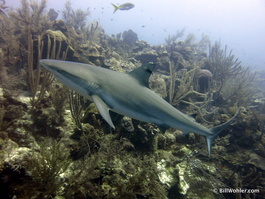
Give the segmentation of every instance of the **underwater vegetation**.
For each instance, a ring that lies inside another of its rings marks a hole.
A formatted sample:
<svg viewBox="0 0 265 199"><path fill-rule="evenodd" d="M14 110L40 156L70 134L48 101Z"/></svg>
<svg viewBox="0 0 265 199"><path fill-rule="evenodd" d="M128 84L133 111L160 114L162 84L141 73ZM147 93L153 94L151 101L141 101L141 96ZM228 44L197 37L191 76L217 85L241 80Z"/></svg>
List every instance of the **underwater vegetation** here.
<svg viewBox="0 0 265 199"><path fill-rule="evenodd" d="M259 70L255 75L250 68L244 66L227 47L218 42L211 43L205 34L198 42L192 33L185 36L185 31L181 30L165 39L165 44L153 46L144 41L139 40L137 35L132 29L116 35L107 35L98 22L88 23L90 11L74 10L68 1L62 11L63 19L57 19L56 11L46 9L47 1L43 0L38 3L25 0L20 0L21 6L15 10L3 7L5 1L0 1L1 8L6 14L0 14L0 198L76 198L80 199L109 198L122 199L183 198L253 198L260 199L265 197L265 148L265 95L264 86L265 73ZM242 110L236 121L216 138L209 158L204 137L191 133L186 137L178 130L170 129L163 133L156 125L134 120L111 112L115 127L114 131L101 117L93 103L56 81L50 73L42 69L39 64L39 59L55 59L87 63L122 72L128 72L148 62L155 62L158 70L150 77L149 84L153 90L178 109L194 117L198 123L211 127L226 122L234 115L238 108ZM247 189L258 190L254 193L237 192L233 193L225 193L215 192L219 188Z"/></svg>

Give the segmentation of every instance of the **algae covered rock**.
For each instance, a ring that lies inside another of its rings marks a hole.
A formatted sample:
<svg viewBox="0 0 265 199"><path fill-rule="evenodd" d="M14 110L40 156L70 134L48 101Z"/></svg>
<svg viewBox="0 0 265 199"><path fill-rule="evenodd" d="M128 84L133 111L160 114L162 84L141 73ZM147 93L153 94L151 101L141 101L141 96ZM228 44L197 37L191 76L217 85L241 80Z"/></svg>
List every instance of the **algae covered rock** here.
<svg viewBox="0 0 265 199"><path fill-rule="evenodd" d="M158 94L163 98L167 97L167 87L166 83L165 78L164 78L157 74L155 74L151 76L150 81L150 87L154 92Z"/></svg>
<svg viewBox="0 0 265 199"><path fill-rule="evenodd" d="M85 57L90 62L98 66L102 66L104 62L105 56L105 51L103 47L99 45L92 43L90 44L81 44L79 48L78 53Z"/></svg>
<svg viewBox="0 0 265 199"><path fill-rule="evenodd" d="M55 39L55 40L63 42L61 41L67 41L67 37L59 30L55 31L51 30L47 30L45 34L49 35L50 37Z"/></svg>
<svg viewBox="0 0 265 199"><path fill-rule="evenodd" d="M165 74L169 74L170 69L169 68L171 64L171 61L168 56L160 56L157 58L157 62L156 63L158 67L158 69L161 73Z"/></svg>
<svg viewBox="0 0 265 199"><path fill-rule="evenodd" d="M130 29L128 31L124 31L122 34L122 38L124 42L125 43L129 45L134 45L138 39L138 38L137 34Z"/></svg>
<svg viewBox="0 0 265 199"><path fill-rule="evenodd" d="M167 185L169 187L171 187L177 184L178 182L178 177L174 175L174 169L170 167L167 167L168 162L164 159L161 159L157 164L158 176L161 183Z"/></svg>
<svg viewBox="0 0 265 199"><path fill-rule="evenodd" d="M150 50L150 51L139 53L135 55L135 59L136 59L140 61L143 63L156 62L156 61L158 57L158 55L155 50Z"/></svg>

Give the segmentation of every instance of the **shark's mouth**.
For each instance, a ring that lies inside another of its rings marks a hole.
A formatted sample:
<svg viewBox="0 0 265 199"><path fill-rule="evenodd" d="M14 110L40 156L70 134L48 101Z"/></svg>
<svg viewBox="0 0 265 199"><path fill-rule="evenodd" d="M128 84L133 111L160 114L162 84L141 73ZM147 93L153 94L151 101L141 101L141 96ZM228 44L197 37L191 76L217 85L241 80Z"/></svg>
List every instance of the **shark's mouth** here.
<svg viewBox="0 0 265 199"><path fill-rule="evenodd" d="M54 74L55 78L62 82L62 83L75 90L78 88L83 90L84 91L85 91L88 96L92 95L93 93L97 93L97 92L100 88L101 87L97 84L83 79L64 70L62 70L52 66L49 66L49 70Z"/></svg>

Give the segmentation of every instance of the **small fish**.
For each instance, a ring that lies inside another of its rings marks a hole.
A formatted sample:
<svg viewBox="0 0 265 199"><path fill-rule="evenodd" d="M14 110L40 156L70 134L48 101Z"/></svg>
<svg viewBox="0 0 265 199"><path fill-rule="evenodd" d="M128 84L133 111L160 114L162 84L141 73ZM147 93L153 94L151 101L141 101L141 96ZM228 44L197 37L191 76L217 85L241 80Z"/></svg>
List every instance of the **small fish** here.
<svg viewBox="0 0 265 199"><path fill-rule="evenodd" d="M117 5L112 4L114 7L114 12L112 13L114 13L118 10L128 10L133 8L134 6L134 4L130 3L126 3L119 6L115 6Z"/></svg>
<svg viewBox="0 0 265 199"><path fill-rule="evenodd" d="M3 4L0 6L2 9L5 9L9 7Z"/></svg>
<svg viewBox="0 0 265 199"><path fill-rule="evenodd" d="M6 7L7 8L9 7L3 4L1 5L0 6L0 15L4 15L4 16L8 17L7 13L5 11Z"/></svg>
<svg viewBox="0 0 265 199"><path fill-rule="evenodd" d="M3 15L7 17L9 16L3 11L5 10L1 9L0 9L0 15Z"/></svg>

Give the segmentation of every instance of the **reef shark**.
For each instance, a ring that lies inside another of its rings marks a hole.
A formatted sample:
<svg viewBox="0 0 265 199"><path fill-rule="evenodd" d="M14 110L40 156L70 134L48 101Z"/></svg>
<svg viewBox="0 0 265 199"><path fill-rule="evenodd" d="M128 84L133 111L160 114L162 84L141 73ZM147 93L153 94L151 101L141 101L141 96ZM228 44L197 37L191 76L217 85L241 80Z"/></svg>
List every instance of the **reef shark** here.
<svg viewBox="0 0 265 199"><path fill-rule="evenodd" d="M155 64L151 63L143 65L129 73L122 73L104 68L91 65L73 62L43 59L45 60L40 60L40 64L49 71L53 73L55 77L64 84L95 103L101 115L109 125L113 128L115 127L111 119L109 111L112 111L132 118L138 120L153 123L157 125L162 129L173 128L179 129L185 133L193 132L194 133L206 136L209 156L211 152L211 147L213 139L235 119L239 112L236 114L227 122L209 129L194 121L194 119L176 109L156 93L149 89L148 82L150 76L155 68Z"/></svg>

